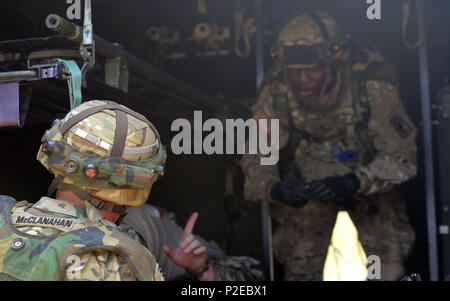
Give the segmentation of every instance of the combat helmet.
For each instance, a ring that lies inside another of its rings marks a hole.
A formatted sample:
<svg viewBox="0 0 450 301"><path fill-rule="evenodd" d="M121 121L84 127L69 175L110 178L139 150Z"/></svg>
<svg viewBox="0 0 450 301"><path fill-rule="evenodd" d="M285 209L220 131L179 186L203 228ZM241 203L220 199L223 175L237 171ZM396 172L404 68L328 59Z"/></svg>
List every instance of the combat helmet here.
<svg viewBox="0 0 450 301"><path fill-rule="evenodd" d="M276 53L286 68L303 68L312 67L318 64L328 64L338 59L343 59L348 58L348 36L345 29L332 17L327 12L319 11L300 11L289 17L284 21L279 33L276 45Z"/></svg>
<svg viewBox="0 0 450 301"><path fill-rule="evenodd" d="M327 67L327 73L325 82L321 90L321 97L333 81L333 74L337 71L332 69L332 65L338 66L340 62L346 62L350 56L348 41L349 36L344 28L332 17L327 12L306 10L295 13L286 19L280 29L275 47L276 56L284 71L291 68L301 69L313 67L324 63ZM285 79L289 82L288 78Z"/></svg>
<svg viewBox="0 0 450 301"><path fill-rule="evenodd" d="M161 143L160 136L154 125L143 116L128 108L111 101L95 100L83 103L69 112L63 120L56 120L50 129L45 132L42 138L37 158L45 168L55 175L55 179L49 189L51 195L56 188L63 190L71 190L82 199L89 201L97 208L122 214L126 206L139 206L145 203L150 193L153 184L164 171L166 156L165 148Z"/></svg>

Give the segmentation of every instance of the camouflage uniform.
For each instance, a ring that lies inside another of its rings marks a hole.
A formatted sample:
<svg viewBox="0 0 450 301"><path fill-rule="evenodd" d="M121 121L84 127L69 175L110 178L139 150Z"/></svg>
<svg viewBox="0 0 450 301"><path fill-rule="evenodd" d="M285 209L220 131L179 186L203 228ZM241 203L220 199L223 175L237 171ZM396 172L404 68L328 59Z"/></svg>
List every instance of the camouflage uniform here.
<svg viewBox="0 0 450 301"><path fill-rule="evenodd" d="M353 42L348 46L347 59L335 62L335 85L315 103L322 108L306 107L298 98L294 90L286 78L282 64L278 62L266 76L258 96L258 103L252 108L256 112L263 112L267 117L280 119L280 148L281 160L278 165L260 166L259 155L244 155L241 163L245 176L244 198L254 201L271 198L270 189L273 183L296 175L308 182L334 176L342 176L351 172L356 173L361 186L354 197L357 205L349 213L359 232L359 238L367 254L380 256L382 278L386 280L398 279L404 273L402 263L411 250L415 236L406 214L405 202L397 193L395 187L416 175L416 129L404 109L398 93L395 74L376 49L360 43ZM279 224L273 239L275 257L284 265L286 280L321 280L325 259L339 208L335 203L310 200L304 207L297 209L278 203L273 204L272 214ZM356 162L340 161L331 150L336 146L358 154L359 158ZM310 32L318 31L302 25L290 30ZM331 27L326 15L321 14L327 28ZM297 17L294 22L304 22Z"/></svg>
<svg viewBox="0 0 450 301"><path fill-rule="evenodd" d="M127 206L140 206L147 200L152 186L164 169L166 153L162 145L156 128L143 116L126 107L113 102L95 100L84 103L70 111L63 120L57 120L43 136L37 158L45 168L55 175L55 179L49 189L49 196L57 189L67 192L60 197L75 198L84 202L85 210L71 202L43 197L35 206L25 201L17 203L12 197L0 197L0 278L24 280L71 280L72 272L76 272L75 279L92 280L163 280L158 265L150 252L121 232L112 221L120 221ZM71 266L67 261L73 260Z"/></svg>
<svg viewBox="0 0 450 301"><path fill-rule="evenodd" d="M98 210L92 206L89 202L85 202L86 210L71 203L46 197L42 197L37 203L31 204L26 201L16 203L12 197L0 196L0 233L5 234L8 228L14 228L14 233L0 239L0 280L106 280L110 281L164 280L158 265L149 251L139 244L131 244L127 237L122 234L113 223L105 220ZM12 242L16 239L22 239L24 245L22 249L13 249ZM68 260L70 255L78 255L79 261ZM155 271L143 269L143 266L153 266ZM54 262L53 255L58 255L59 262ZM140 265L132 264L139 261Z"/></svg>
<svg viewBox="0 0 450 301"><path fill-rule="evenodd" d="M130 236L136 241L147 247L149 251L153 254L160 265L166 280L178 280L191 278L184 268L178 266L162 251L165 244L174 249L175 249L181 239L183 233L183 229L175 223L174 219L168 218L171 214L166 214L162 217L155 217L152 213L152 207L147 204L134 208L128 208L127 213L122 223L119 227L123 232ZM239 281L262 280L262 272L257 269L258 261L250 257L226 256L217 244L212 241L207 242L201 237L195 234L195 238L201 242L207 249L208 255L208 262L214 268L215 281Z"/></svg>

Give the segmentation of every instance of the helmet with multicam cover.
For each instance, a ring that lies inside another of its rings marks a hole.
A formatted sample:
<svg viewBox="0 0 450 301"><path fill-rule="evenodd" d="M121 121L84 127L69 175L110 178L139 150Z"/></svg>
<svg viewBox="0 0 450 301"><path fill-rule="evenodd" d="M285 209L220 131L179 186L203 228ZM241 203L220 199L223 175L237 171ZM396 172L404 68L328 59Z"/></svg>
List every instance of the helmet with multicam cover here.
<svg viewBox="0 0 450 301"><path fill-rule="evenodd" d="M293 94L305 110L318 111L328 110L335 102L334 93L341 88L341 79L349 71L350 61L349 36L344 29L327 12L306 10L298 12L288 18L281 27L276 44L276 53L278 57L279 70L283 72L284 79Z"/></svg>
<svg viewBox="0 0 450 301"><path fill-rule="evenodd" d="M348 37L344 28L339 25L335 19L330 16L327 12L317 11L300 11L289 17L281 28L276 45L277 56L281 59L282 64L287 68L305 68L312 67L319 64L328 64L337 59L343 59L349 56L347 41Z"/></svg>
<svg viewBox="0 0 450 301"><path fill-rule="evenodd" d="M145 117L122 105L109 101L94 100L86 102L69 112L63 120L57 121L44 134L37 158L56 178L49 191L51 194L56 187L62 190L70 190L77 194L82 199L91 201L96 207L107 210L104 203L116 206L139 206L146 202L153 184L164 171L166 152L162 144L157 130Z"/></svg>

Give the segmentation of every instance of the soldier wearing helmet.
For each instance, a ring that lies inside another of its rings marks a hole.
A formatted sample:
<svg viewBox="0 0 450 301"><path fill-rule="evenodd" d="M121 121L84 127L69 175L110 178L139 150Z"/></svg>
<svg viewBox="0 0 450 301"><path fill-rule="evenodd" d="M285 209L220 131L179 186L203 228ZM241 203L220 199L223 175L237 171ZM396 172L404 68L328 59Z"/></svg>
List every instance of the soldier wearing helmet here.
<svg viewBox="0 0 450 301"><path fill-rule="evenodd" d="M326 12L303 11L291 16L281 29L276 46L277 61L263 81L254 110L255 116L280 119L280 160L277 165L261 167L259 155L244 155L241 162L245 177L244 193L247 200L254 201L269 199L273 205L272 214L279 224L273 239L275 256L284 266L286 280L321 280L325 260L338 210L344 209L348 211L359 232L359 238L367 255L379 255L381 262L381 275L383 280L395 280L404 274L403 261L409 254L414 243L415 235L406 215L405 202L397 191L397 185L416 176L416 129L405 111L399 96L396 73L376 49L352 39L340 25Z"/></svg>
<svg viewBox="0 0 450 301"><path fill-rule="evenodd" d="M49 197L57 188L56 199L44 197L34 204L26 201L16 202L12 197L0 196L0 230L3 234L0 239L0 279L29 280L164 280L152 253L118 230L116 223L122 218L128 206L140 206L146 202L153 184L164 169L166 154L157 130L145 117L115 102L94 100L86 102L70 111L63 120L57 121L44 134L37 158L55 177L49 189Z"/></svg>

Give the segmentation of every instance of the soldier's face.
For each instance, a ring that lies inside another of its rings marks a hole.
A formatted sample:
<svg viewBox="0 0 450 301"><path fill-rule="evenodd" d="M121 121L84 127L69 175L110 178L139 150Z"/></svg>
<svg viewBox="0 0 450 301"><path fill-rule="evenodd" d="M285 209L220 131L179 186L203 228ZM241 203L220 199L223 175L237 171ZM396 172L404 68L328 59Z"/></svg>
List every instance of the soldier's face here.
<svg viewBox="0 0 450 301"><path fill-rule="evenodd" d="M318 99L322 87L325 81L326 77L326 65L322 64L310 68L298 69L288 69L287 73L292 83L297 90L300 96L301 96L308 100L314 100Z"/></svg>

